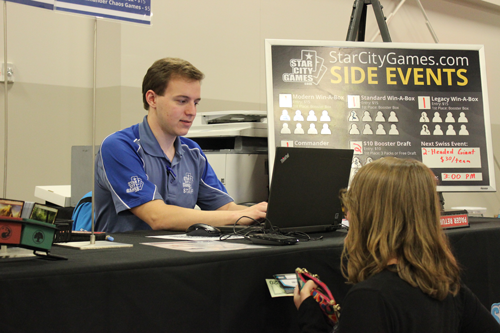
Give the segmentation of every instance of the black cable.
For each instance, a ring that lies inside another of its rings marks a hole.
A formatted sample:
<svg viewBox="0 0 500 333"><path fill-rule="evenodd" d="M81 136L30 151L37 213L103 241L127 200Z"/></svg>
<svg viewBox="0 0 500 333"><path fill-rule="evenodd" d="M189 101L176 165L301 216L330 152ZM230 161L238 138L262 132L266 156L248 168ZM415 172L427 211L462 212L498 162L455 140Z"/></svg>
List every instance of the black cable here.
<svg viewBox="0 0 500 333"><path fill-rule="evenodd" d="M247 238L247 234L254 232L262 232L263 228L264 228L263 223L261 223L257 220L251 217L247 216L241 216L241 217L237 219L233 225L233 233L219 236L219 240L223 241L235 236L241 235ZM243 218L247 218L253 221L256 224L249 225L245 228L237 230L234 226L240 226L242 225L237 223Z"/></svg>

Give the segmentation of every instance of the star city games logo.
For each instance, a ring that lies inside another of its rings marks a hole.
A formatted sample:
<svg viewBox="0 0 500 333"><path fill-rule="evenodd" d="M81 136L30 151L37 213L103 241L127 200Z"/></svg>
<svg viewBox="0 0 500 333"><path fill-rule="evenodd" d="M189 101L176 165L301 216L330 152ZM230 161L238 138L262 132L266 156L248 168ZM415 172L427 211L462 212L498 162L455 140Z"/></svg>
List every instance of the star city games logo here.
<svg viewBox="0 0 500 333"><path fill-rule="evenodd" d="M131 177L131 182L128 182L129 189L126 190L127 193L136 192L141 191L144 183L141 178L137 177L138 176L135 176Z"/></svg>
<svg viewBox="0 0 500 333"><path fill-rule="evenodd" d="M193 192L192 183L193 185L193 178L191 174L192 173L186 173L184 177L183 178L183 193L188 194L192 194Z"/></svg>
<svg viewBox="0 0 500 333"><path fill-rule="evenodd" d="M283 82L292 83L303 83L306 85L310 85L314 84L317 85L324 75L328 69L324 65L324 59L317 56L316 51L312 50L301 50L301 59L290 59L290 66L293 73L283 73L282 78Z"/></svg>

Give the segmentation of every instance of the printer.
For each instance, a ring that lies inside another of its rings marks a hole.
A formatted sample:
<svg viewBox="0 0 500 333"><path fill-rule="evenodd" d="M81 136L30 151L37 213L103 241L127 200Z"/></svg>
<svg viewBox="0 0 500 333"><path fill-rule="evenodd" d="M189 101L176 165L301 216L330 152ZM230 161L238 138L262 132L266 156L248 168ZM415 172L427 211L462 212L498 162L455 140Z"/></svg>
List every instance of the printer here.
<svg viewBox="0 0 500 333"><path fill-rule="evenodd" d="M246 111L219 111L198 113L193 124L186 137L198 143L205 153L210 164L216 172L218 178L224 185L237 204L248 204L267 201L269 185L268 170L267 111Z"/></svg>

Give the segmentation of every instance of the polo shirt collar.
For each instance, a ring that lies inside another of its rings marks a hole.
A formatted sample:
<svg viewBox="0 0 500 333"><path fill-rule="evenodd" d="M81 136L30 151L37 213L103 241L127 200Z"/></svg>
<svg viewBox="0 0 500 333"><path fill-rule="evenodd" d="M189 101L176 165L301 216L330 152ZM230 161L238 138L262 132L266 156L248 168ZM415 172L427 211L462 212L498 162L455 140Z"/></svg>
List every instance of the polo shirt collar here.
<svg viewBox="0 0 500 333"><path fill-rule="evenodd" d="M162 157L168 159L161 148L149 125L147 120L147 116L145 116L142 123L139 124L139 134L140 142L142 147L146 153L152 156L158 157ZM179 136L174 142L176 154L175 152L174 162L178 158L182 158L183 150Z"/></svg>

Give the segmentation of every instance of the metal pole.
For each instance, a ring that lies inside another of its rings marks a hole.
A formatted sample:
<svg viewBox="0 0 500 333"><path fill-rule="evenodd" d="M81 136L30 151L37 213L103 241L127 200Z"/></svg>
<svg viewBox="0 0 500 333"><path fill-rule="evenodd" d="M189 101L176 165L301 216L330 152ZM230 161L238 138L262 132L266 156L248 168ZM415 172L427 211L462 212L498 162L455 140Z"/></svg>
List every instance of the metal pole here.
<svg viewBox="0 0 500 333"><path fill-rule="evenodd" d="M3 72L4 78L4 169L3 192L3 198L7 198L7 175L8 167L7 169L8 151L8 78L7 71L8 73L7 48L7 5L5 0L3 8L4 12L3 18L4 22L4 68Z"/></svg>
<svg viewBox="0 0 500 333"><path fill-rule="evenodd" d="M435 43L439 43L438 37L437 36L434 31L430 22L427 16L422 4L421 4L420 0L416 0L423 14L426 21L426 24L435 42Z"/></svg>
<svg viewBox="0 0 500 333"><path fill-rule="evenodd" d="M95 231L94 210L95 180L95 149L96 127L96 78L97 48L97 16L94 19L94 40L93 51L94 49L93 58L93 95L92 132L92 188L91 223L91 230L90 243L95 245Z"/></svg>
<svg viewBox="0 0 500 333"><path fill-rule="evenodd" d="M7 193L6 195L7 187L7 169L8 147L8 93L7 62L7 6L5 0L3 8L4 12L3 18L4 22L4 78L4 169L3 192L3 198L7 198ZM7 245L0 245L0 252L5 255L7 252Z"/></svg>
<svg viewBox="0 0 500 333"><path fill-rule="evenodd" d="M438 37L437 36L427 16L422 4L421 4L420 0L416 0L423 14L426 21L426 24L435 42L435 43L439 43ZM399 10L406 1L407 0L401 0L397 7L395 9L387 18L386 22L387 22L388 25L389 23L392 18ZM377 38L380 33L380 31L378 31L373 37L371 40L372 42Z"/></svg>

